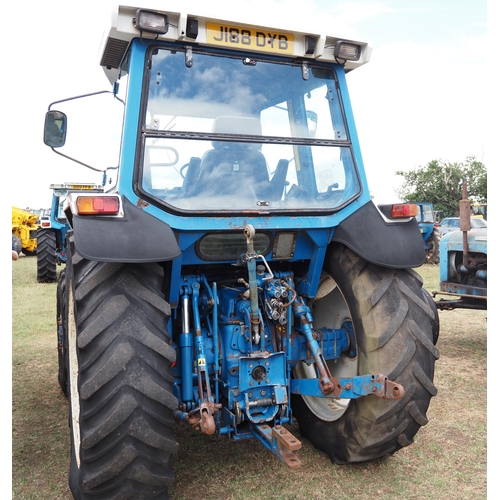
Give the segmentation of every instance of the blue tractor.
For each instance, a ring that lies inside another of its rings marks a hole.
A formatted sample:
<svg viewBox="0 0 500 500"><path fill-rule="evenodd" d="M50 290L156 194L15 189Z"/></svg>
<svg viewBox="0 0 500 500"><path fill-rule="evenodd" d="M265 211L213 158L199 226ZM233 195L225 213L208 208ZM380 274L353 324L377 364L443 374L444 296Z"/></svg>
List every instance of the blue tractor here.
<svg viewBox="0 0 500 500"><path fill-rule="evenodd" d="M438 264L440 255L439 250L441 235L436 226L436 213L434 210L433 204L429 202L414 202L418 209L418 212L416 217L419 224L419 227L423 238L426 256L426 262L432 264Z"/></svg>
<svg viewBox="0 0 500 500"><path fill-rule="evenodd" d="M75 498L165 498L173 480L172 459L178 449L173 425L189 425L203 433L237 440L255 438L290 467L300 466L300 435L340 464L363 462L385 457L412 443L419 428L427 423L426 411L436 391L433 381L439 323L436 305L414 269L426 261L422 238L411 205L384 206L385 218L371 200L347 87L346 74L369 61L370 45L324 33L264 27L185 12L118 6L99 60L117 98L125 87L119 170L115 185L103 193L70 192L64 210L71 229L66 234L66 266L58 281L59 383L69 399L71 438L70 486ZM70 132L66 106L73 98L52 103L46 115L44 142L60 155ZM94 125L104 133L110 125L99 108ZM82 96L88 108L93 96Z"/></svg>
<svg viewBox="0 0 500 500"><path fill-rule="evenodd" d="M57 281L57 266L66 263L66 234L70 227L63 209L65 201L69 192L77 190L100 192L104 191L102 186L82 183L65 183L61 184L51 184L50 188L53 192L51 208L47 213L45 217L41 217L41 221L40 226L37 231L37 281L41 283L52 283Z"/></svg>
<svg viewBox="0 0 500 500"><path fill-rule="evenodd" d="M450 232L442 236L440 247L440 290L433 292L433 296L440 295L446 296L435 302L439 310L466 309L487 310L487 227L471 228L470 218L473 213L470 202L467 198L467 184L464 180L463 187L463 197L460 203L460 230Z"/></svg>

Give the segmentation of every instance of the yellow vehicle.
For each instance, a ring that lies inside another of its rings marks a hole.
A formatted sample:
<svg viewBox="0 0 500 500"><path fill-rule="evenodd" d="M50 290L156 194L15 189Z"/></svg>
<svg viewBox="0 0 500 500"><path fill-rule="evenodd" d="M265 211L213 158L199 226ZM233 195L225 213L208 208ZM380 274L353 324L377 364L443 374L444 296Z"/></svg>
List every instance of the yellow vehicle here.
<svg viewBox="0 0 500 500"><path fill-rule="evenodd" d="M12 239L13 249L16 250L18 254L22 252L27 256L36 254L37 242L37 230L39 226L37 225L38 214L34 213L14 207L12 207Z"/></svg>
<svg viewBox="0 0 500 500"><path fill-rule="evenodd" d="M477 203L477 202L471 205L471 207L472 217L481 218L487 220L487 204L483 203Z"/></svg>

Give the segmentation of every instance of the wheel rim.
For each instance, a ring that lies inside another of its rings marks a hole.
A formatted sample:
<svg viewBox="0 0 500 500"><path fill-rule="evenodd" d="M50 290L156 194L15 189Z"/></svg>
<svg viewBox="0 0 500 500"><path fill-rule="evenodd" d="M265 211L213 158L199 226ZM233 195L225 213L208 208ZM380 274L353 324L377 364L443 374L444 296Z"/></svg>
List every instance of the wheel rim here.
<svg viewBox="0 0 500 500"><path fill-rule="evenodd" d="M345 299L333 278L323 271L317 295L313 303L313 315L316 327L340 328L345 321L351 321L351 315ZM322 420L327 421L334 421L339 419L349 407L350 399L323 398L307 396L302 396L304 401L312 413ZM333 377L352 377L358 375L358 358L352 358L342 355L340 359L327 361L328 366ZM299 378L317 378L316 370L314 364L309 365L303 362L299 362L294 369L294 377Z"/></svg>

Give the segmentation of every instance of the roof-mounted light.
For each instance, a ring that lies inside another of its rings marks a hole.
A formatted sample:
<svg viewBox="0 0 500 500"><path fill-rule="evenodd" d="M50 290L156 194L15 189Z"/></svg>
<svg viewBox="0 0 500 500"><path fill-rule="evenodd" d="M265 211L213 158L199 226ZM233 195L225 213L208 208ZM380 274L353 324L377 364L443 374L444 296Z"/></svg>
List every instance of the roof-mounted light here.
<svg viewBox="0 0 500 500"><path fill-rule="evenodd" d="M138 9L134 20L134 25L139 31L143 32L160 34L164 34L168 32L169 22L168 15L160 12Z"/></svg>
<svg viewBox="0 0 500 500"><path fill-rule="evenodd" d="M341 59L345 61L358 61L360 57L361 53L361 46L357 44L352 43L339 40L336 42L334 50L334 55L336 59Z"/></svg>

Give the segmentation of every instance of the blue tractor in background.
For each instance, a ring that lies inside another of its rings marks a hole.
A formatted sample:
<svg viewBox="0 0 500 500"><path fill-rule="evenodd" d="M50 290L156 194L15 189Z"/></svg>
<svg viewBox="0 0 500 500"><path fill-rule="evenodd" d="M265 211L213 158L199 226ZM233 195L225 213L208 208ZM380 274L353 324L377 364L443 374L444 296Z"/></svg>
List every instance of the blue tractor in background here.
<svg viewBox="0 0 500 500"><path fill-rule="evenodd" d="M41 283L49 283L56 282L57 278L57 265L66 264L66 234L70 227L63 209L65 201L69 192L77 190L100 192L104 191L102 186L92 184L78 183L65 183L61 184L51 184L50 188L53 192L52 201L50 210L46 211L41 219L40 225L37 231L37 281Z"/></svg>
<svg viewBox="0 0 500 500"><path fill-rule="evenodd" d="M390 455L411 444L421 426L427 424L427 408L437 391L433 383L439 322L436 306L414 269L426 261L414 205L397 204L384 207L385 218L371 200L345 76L369 60L371 49L367 42L344 39L331 34L252 25L244 18L229 20L212 17L209 1L197 15L182 2L178 11L122 6L115 8L99 62L113 87L106 97L120 107L118 173L102 192L71 192L66 201L66 266L59 276L57 291L59 382L69 401L71 437L70 488L75 498L166 498L173 479L172 458L179 449L173 426L188 425L204 434L236 440L255 438L290 467L300 466L298 432L339 464L365 462ZM53 102L46 113L44 143L68 158L68 148L88 124L88 137L81 136L80 154L95 153L98 162L106 151L94 145L113 125L101 107L92 111L87 122L79 122L70 106L83 102L87 111L102 92Z"/></svg>
<svg viewBox="0 0 500 500"><path fill-rule="evenodd" d="M423 238L426 257L426 262L432 264L438 264L440 256L439 251L441 236L440 232L436 229L436 213L434 210L433 204L429 202L412 202L417 206L418 210L416 218Z"/></svg>
<svg viewBox="0 0 500 500"><path fill-rule="evenodd" d="M471 228L470 220L475 214L467 197L467 181L463 182L463 197L460 203L460 229L443 235L440 244L440 291L433 292L433 296L442 295L447 296L435 302L439 310L450 310L459 308L487 310L487 227Z"/></svg>

